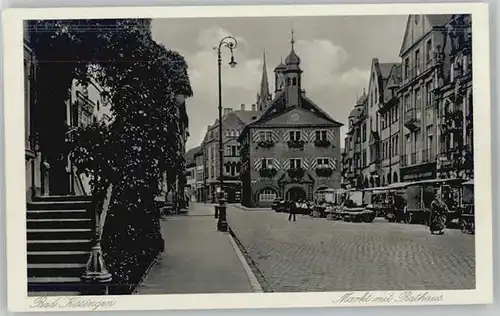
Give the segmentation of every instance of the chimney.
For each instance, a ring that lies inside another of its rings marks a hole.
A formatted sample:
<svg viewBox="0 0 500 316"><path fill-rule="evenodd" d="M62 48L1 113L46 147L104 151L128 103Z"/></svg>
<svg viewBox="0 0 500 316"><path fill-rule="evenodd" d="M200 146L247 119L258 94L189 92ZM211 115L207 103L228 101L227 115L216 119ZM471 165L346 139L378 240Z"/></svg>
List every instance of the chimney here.
<svg viewBox="0 0 500 316"><path fill-rule="evenodd" d="M234 109L230 108L224 108L224 112L223 115L225 116L229 115L232 111Z"/></svg>
<svg viewBox="0 0 500 316"><path fill-rule="evenodd" d="M245 111L245 104L241 104L241 111Z"/></svg>
<svg viewBox="0 0 500 316"><path fill-rule="evenodd" d="M252 111L256 111L256 104L252 104Z"/></svg>

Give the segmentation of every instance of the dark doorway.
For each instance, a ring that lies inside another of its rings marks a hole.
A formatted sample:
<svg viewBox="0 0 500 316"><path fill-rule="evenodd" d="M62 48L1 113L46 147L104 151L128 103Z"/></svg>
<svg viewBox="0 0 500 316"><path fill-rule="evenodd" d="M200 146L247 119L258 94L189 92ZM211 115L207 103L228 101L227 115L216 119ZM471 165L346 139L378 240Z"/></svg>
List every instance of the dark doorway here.
<svg viewBox="0 0 500 316"><path fill-rule="evenodd" d="M299 187L292 187L294 188L290 188L287 192L287 196L286 198L293 201L304 200L306 199L306 193L303 188Z"/></svg>

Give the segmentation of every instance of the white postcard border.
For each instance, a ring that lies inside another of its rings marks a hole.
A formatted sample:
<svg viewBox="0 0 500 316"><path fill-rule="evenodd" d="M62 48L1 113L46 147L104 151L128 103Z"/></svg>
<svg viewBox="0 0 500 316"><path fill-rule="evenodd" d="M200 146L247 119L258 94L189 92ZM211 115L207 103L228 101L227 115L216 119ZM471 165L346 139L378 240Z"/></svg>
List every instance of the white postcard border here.
<svg viewBox="0 0 500 316"><path fill-rule="evenodd" d="M173 7L134 7L124 8L116 7L25 9L9 9L4 12L4 90L6 202L7 261L8 281L8 305L10 311L49 311L131 310L273 308L356 306L485 304L493 302L492 244L491 139L489 29L488 7L487 3L443 3L437 4L423 3L419 4L308 5L222 6ZM473 38L474 118L476 233L475 237L476 251L476 290L430 291L411 291L413 296L427 296L429 300L411 300L404 291L378 292L320 292L231 294L149 295L77 297L73 301L67 297L45 297L46 306L42 308L39 298L27 297L26 229L25 170L21 158L24 154L23 53L23 19L128 18L171 18L289 16L389 15L417 14L470 13L473 17ZM343 302L341 298L350 295L358 297L366 297L365 301L354 303ZM402 299L402 295L409 299Z"/></svg>

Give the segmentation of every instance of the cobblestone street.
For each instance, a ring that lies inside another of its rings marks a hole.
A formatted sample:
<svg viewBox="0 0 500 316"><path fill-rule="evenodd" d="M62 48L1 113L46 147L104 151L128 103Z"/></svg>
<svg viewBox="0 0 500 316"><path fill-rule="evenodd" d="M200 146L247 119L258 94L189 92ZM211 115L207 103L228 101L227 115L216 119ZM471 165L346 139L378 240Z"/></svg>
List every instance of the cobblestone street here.
<svg viewBox="0 0 500 316"><path fill-rule="evenodd" d="M379 218L373 223L356 223L336 222L299 215L296 222L287 222L288 214L278 213L271 211L246 211L234 206L228 206L228 223L265 281L263 285L265 291L284 292L307 291L391 290L432 290L471 289L475 287L475 255L474 236L462 234L459 230L447 230L444 236L431 235L425 226L391 223Z"/></svg>

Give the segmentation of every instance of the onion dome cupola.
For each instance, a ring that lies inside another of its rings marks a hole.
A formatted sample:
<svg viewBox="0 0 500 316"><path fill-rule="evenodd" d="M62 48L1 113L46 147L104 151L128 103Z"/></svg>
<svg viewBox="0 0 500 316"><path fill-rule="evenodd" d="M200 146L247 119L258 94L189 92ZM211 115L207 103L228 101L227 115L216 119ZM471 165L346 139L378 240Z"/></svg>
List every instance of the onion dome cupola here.
<svg viewBox="0 0 500 316"><path fill-rule="evenodd" d="M286 86L285 95L286 93L287 106L299 106L301 93L301 75L302 71L300 68L300 60L299 56L295 53L294 47L295 41L293 28L291 34L291 50L285 61L286 68L285 72Z"/></svg>
<svg viewBox="0 0 500 316"><path fill-rule="evenodd" d="M282 58L281 61L279 65L274 69L275 77L275 93L282 91L285 87L286 80L285 76L286 66L283 62Z"/></svg>

